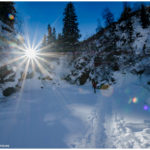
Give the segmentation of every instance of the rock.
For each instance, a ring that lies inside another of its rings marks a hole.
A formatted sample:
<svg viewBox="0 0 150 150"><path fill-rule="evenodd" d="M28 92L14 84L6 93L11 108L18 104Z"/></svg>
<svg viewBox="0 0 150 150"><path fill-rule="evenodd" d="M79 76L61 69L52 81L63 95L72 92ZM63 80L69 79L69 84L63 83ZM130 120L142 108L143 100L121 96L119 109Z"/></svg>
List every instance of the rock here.
<svg viewBox="0 0 150 150"><path fill-rule="evenodd" d="M44 77L43 76L42 80L52 80L52 78L48 76Z"/></svg>
<svg viewBox="0 0 150 150"><path fill-rule="evenodd" d="M87 71L88 72L84 72L79 78L80 85L84 85L89 77L89 72Z"/></svg>
<svg viewBox="0 0 150 150"><path fill-rule="evenodd" d="M149 81L146 83L150 85L150 81Z"/></svg>
<svg viewBox="0 0 150 150"><path fill-rule="evenodd" d="M112 69L115 71L119 71L119 69L120 69L118 64L115 64Z"/></svg>
<svg viewBox="0 0 150 150"><path fill-rule="evenodd" d="M5 96L9 96L17 91L16 90L14 87L9 87L4 90L3 91L3 95Z"/></svg>

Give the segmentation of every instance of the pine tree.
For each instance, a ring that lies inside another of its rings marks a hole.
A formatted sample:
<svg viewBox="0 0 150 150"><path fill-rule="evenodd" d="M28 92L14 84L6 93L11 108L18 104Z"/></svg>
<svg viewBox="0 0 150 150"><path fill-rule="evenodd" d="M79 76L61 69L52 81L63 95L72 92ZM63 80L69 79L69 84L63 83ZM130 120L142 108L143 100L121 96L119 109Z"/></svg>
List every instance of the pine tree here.
<svg viewBox="0 0 150 150"><path fill-rule="evenodd" d="M143 28L147 28L149 24L149 18L147 12L146 14L146 9L143 3L141 6L141 12L140 16L141 22Z"/></svg>
<svg viewBox="0 0 150 150"><path fill-rule="evenodd" d="M63 46L62 42L63 44L63 38L61 32L60 34L59 32L58 37L56 41L56 44L57 50L61 50Z"/></svg>
<svg viewBox="0 0 150 150"><path fill-rule="evenodd" d="M132 42L133 42L132 34L133 32L133 28L131 14L131 9L129 5L125 2L124 4L124 8L120 18L119 20L122 21L124 21L124 25L119 27L121 28L121 30L127 33L128 33L128 37L127 42L131 43Z"/></svg>
<svg viewBox="0 0 150 150"><path fill-rule="evenodd" d="M78 26L77 17L75 13L75 9L73 3L69 2L66 7L63 16L64 14L63 23L64 23L63 28L63 34L64 48L70 50L75 50L75 48L78 42L78 40L80 37Z"/></svg>
<svg viewBox="0 0 150 150"><path fill-rule="evenodd" d="M103 17L105 21L105 25L108 26L110 26L114 21L114 17L110 10L108 9L110 8L106 8L103 13Z"/></svg>
<svg viewBox="0 0 150 150"><path fill-rule="evenodd" d="M132 18L130 16L126 21L126 26L129 36L129 43L133 42L133 38L132 37L133 31Z"/></svg>
<svg viewBox="0 0 150 150"><path fill-rule="evenodd" d="M57 41L56 40L56 29L54 27L52 33L53 38L53 42Z"/></svg>
<svg viewBox="0 0 150 150"><path fill-rule="evenodd" d="M96 32L100 32L103 28L102 27L100 19L98 17L97 21L97 25Z"/></svg>
<svg viewBox="0 0 150 150"><path fill-rule="evenodd" d="M62 34L60 32L58 35L58 40L62 40Z"/></svg>
<svg viewBox="0 0 150 150"><path fill-rule="evenodd" d="M50 24L48 24L48 33L47 40L47 44L50 45L52 41L52 30Z"/></svg>
<svg viewBox="0 0 150 150"><path fill-rule="evenodd" d="M126 20L130 17L131 9L127 3L125 1L124 6L124 8L120 18L119 20L122 20L120 21L125 20Z"/></svg>
<svg viewBox="0 0 150 150"><path fill-rule="evenodd" d="M14 2L0 2L0 20L4 22L4 23L8 25L13 29L14 29L15 18L16 14L16 10L14 6ZM9 15L11 15L11 18L9 18Z"/></svg>

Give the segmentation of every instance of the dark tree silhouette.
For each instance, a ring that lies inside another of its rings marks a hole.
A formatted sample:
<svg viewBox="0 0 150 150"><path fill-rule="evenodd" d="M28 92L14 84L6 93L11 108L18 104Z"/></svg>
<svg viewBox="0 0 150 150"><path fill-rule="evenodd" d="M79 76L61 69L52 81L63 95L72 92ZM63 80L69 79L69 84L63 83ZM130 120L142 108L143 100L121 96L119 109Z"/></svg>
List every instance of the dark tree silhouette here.
<svg viewBox="0 0 150 150"><path fill-rule="evenodd" d="M63 38L61 32L60 34L59 32L58 37L56 41L56 48L58 51L64 49L62 48L63 46Z"/></svg>
<svg viewBox="0 0 150 150"><path fill-rule="evenodd" d="M127 3L126 1L124 4L124 8L120 18L119 20L126 20L130 17L131 9Z"/></svg>
<svg viewBox="0 0 150 150"><path fill-rule="evenodd" d="M47 47L50 51L50 48L52 50L56 50L56 42L57 44L56 32L55 27L52 28L49 23L48 25L48 29L47 42Z"/></svg>
<svg viewBox="0 0 150 150"><path fill-rule="evenodd" d="M14 24L15 22L16 10L14 6L14 2L0 2L0 20L4 22L4 23L8 25L13 29L14 29ZM14 18L14 19L10 19L9 16L10 15L12 15Z"/></svg>
<svg viewBox="0 0 150 150"><path fill-rule="evenodd" d="M48 25L48 33L47 40L47 44L50 45L53 39L52 34L52 29L49 23Z"/></svg>
<svg viewBox="0 0 150 150"><path fill-rule="evenodd" d="M147 28L149 24L149 18L147 12L146 14L146 9L143 3L141 6L141 15L140 13L141 23L143 28Z"/></svg>
<svg viewBox="0 0 150 150"><path fill-rule="evenodd" d="M111 25L114 21L114 17L110 10L108 9L110 8L106 8L103 13L103 17L105 21L105 25L107 26Z"/></svg>
<svg viewBox="0 0 150 150"><path fill-rule="evenodd" d="M124 21L125 24L124 25L121 29L123 30L121 31L124 31L128 33L128 40L126 40L130 43L133 42L132 34L133 32L133 28L131 14L131 9L127 2L124 3L124 8L120 18L119 20L122 21Z"/></svg>
<svg viewBox="0 0 150 150"><path fill-rule="evenodd" d="M63 23L63 30L62 34L63 38L64 49L69 50L75 50L77 43L78 45L78 40L80 37L78 26L77 17L76 15L74 6L72 2L69 2L66 7L63 16L64 14Z"/></svg>
<svg viewBox="0 0 150 150"><path fill-rule="evenodd" d="M133 38L132 37L133 31L132 18L130 16L126 21L126 28L128 32L129 36L129 43L133 42Z"/></svg>
<svg viewBox="0 0 150 150"><path fill-rule="evenodd" d="M53 38L53 42L57 41L56 40L56 30L54 26L52 33Z"/></svg>

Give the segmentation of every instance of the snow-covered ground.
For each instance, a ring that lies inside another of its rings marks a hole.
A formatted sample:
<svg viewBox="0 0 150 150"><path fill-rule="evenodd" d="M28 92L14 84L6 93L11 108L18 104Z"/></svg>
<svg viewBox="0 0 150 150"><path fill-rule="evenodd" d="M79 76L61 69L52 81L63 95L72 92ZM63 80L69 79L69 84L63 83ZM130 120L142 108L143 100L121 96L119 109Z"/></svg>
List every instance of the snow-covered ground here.
<svg viewBox="0 0 150 150"><path fill-rule="evenodd" d="M118 80L119 81L107 90L97 90L97 93L95 94L90 83L83 86L70 85L60 80L56 82L54 81L44 81L42 82L36 77L26 80L23 90L7 98L1 98L0 103L0 144L8 145L12 148L68 148L66 147L75 148L150 148L150 109L144 110L144 106L150 106L150 93L143 81L146 77L139 78L130 74L124 75L119 73L115 75ZM134 102L132 100L136 98Z"/></svg>

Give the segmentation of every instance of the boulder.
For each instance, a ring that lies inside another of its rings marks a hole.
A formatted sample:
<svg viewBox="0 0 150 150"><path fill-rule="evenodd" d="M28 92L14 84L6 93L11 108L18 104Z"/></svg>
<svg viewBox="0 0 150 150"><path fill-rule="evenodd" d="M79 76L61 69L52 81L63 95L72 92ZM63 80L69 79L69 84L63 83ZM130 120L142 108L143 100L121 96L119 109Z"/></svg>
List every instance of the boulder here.
<svg viewBox="0 0 150 150"><path fill-rule="evenodd" d="M5 96L9 96L17 91L16 90L14 87L9 87L4 90L3 91L3 95Z"/></svg>

